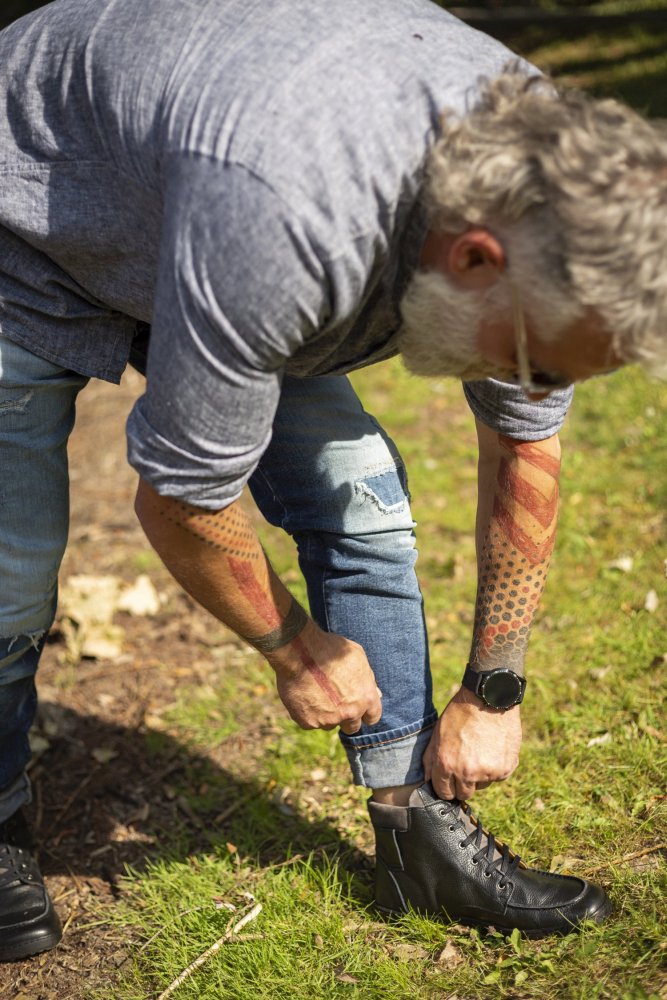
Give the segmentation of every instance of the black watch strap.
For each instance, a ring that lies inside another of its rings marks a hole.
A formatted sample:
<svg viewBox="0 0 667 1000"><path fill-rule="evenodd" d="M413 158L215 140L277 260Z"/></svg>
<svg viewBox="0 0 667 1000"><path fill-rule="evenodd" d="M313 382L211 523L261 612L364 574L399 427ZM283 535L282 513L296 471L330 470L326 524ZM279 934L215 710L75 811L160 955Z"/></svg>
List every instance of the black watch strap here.
<svg viewBox="0 0 667 1000"><path fill-rule="evenodd" d="M506 710L522 702L525 692L526 680L508 668L499 668L488 671L476 671L468 663L462 681L463 686L479 697L486 706L499 710Z"/></svg>

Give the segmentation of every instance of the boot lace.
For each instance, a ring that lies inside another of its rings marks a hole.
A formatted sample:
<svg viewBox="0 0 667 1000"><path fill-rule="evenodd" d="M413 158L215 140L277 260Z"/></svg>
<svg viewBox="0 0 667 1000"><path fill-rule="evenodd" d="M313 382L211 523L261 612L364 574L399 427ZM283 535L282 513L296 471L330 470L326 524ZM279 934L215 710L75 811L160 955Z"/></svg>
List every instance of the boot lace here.
<svg viewBox="0 0 667 1000"><path fill-rule="evenodd" d="M16 816L0 824L0 890L17 881L28 882L35 882L31 851L26 847L19 846L15 841L25 832Z"/></svg>
<svg viewBox="0 0 667 1000"><path fill-rule="evenodd" d="M467 803L452 799L449 803L443 801L440 815L457 814L459 810L466 815L475 828L460 843L461 849L474 845L476 852L471 860L476 864L485 861L484 876L491 877L494 869L498 871L501 877L498 883L499 889L504 889L508 880L519 866L524 867L519 856L513 853L507 845L496 839L494 835L483 828L481 821L473 815L470 807ZM450 826L450 830L459 828L465 830L465 826L463 821L458 815L455 822ZM496 851L501 855L494 859Z"/></svg>
<svg viewBox="0 0 667 1000"><path fill-rule="evenodd" d="M25 882L31 882L35 881L30 862L31 858L28 852L23 849L5 843L0 845L0 890L18 881Z"/></svg>

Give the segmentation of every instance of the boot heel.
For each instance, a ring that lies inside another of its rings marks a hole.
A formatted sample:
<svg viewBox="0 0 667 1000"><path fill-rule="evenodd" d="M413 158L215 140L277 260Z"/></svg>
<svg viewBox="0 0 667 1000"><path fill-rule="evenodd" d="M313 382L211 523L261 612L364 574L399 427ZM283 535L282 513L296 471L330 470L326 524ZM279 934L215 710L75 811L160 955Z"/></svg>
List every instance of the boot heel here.
<svg viewBox="0 0 667 1000"><path fill-rule="evenodd" d="M379 856L376 860L375 907L378 912L388 916L407 912L408 908L395 877L390 869Z"/></svg>

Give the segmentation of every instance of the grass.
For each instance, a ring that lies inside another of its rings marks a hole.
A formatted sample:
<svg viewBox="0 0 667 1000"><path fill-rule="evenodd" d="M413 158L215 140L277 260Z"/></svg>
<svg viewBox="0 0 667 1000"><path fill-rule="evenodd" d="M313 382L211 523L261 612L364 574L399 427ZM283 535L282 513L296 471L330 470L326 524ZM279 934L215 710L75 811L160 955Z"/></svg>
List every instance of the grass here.
<svg viewBox="0 0 667 1000"><path fill-rule="evenodd" d="M627 371L581 387L565 430L561 528L554 563L531 647L529 695L524 713L526 735L520 769L510 781L480 794L477 803L490 827L509 838L530 864L589 875L605 884L617 907L609 924L569 938L536 942L502 939L411 915L393 924L377 920L370 909L372 882L364 793L352 786L334 734L298 732L277 709L259 735L243 803L210 840L210 849L187 856L187 844L128 880L128 894L113 918L147 944L113 992L114 1000L155 997L252 905L250 895L262 904L262 913L173 992L176 998L275 1000L301 994L314 998L557 998L653 1000L667 995L664 852L650 850L667 839L664 778L667 762L664 712L667 635L665 443L667 439L667 387L648 382L637 371ZM355 380L365 402L394 435L408 461L421 551L421 568L431 630L435 681L441 704L459 676L467 651L474 589L472 528L475 497L474 425L455 383L412 380L395 364L360 373ZM202 750L248 727L260 701L272 703L258 659L245 659L241 684L238 663L218 690L186 691L171 711L171 724ZM291 543L268 531L264 540L277 566L295 576ZM210 808L210 790L194 781L187 796L195 810ZM650 590L660 597L654 613L643 609ZM620 557L631 557L622 570L613 566Z"/></svg>

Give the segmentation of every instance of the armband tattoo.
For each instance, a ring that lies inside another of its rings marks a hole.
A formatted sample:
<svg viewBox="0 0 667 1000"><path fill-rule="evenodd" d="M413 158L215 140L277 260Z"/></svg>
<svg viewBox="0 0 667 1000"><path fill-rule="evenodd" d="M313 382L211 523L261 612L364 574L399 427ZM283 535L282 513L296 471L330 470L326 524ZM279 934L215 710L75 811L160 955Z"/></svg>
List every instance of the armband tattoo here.
<svg viewBox="0 0 667 1000"><path fill-rule="evenodd" d="M296 600L292 598L292 602L289 612L278 627L262 636L254 637L244 636L243 638L262 654L266 655L288 644L303 630L308 621L308 616L306 612Z"/></svg>

